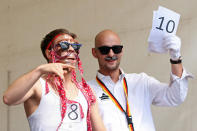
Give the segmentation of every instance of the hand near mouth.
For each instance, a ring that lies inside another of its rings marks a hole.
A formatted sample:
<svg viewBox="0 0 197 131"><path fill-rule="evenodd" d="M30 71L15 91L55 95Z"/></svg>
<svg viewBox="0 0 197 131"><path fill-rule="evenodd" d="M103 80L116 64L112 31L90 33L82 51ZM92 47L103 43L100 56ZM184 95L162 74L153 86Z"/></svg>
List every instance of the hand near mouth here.
<svg viewBox="0 0 197 131"><path fill-rule="evenodd" d="M65 64L68 66L63 68L64 73L66 73L70 72L75 69L75 66L74 66L70 64Z"/></svg>
<svg viewBox="0 0 197 131"><path fill-rule="evenodd" d="M66 60L64 65L66 65L68 66L63 68L65 74L66 73L73 71L72 70L76 68L74 63L69 62L71 61Z"/></svg>
<svg viewBox="0 0 197 131"><path fill-rule="evenodd" d="M69 64L57 63L50 63L48 64L44 64L39 66L38 68L38 72L40 75L49 74L53 74L58 76L62 78L62 79L64 78L64 74L67 73L72 70L75 69L75 66Z"/></svg>

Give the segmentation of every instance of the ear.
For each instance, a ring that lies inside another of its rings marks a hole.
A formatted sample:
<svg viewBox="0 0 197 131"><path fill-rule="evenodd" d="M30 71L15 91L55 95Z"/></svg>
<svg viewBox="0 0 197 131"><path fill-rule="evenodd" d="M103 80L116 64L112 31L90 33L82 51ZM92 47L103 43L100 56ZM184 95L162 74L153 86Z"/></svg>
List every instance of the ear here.
<svg viewBox="0 0 197 131"><path fill-rule="evenodd" d="M124 50L124 48L122 48L121 56L122 54L123 56Z"/></svg>
<svg viewBox="0 0 197 131"><path fill-rule="evenodd" d="M45 53L49 61L53 58L52 57L50 52L51 51L47 49L46 48Z"/></svg>
<svg viewBox="0 0 197 131"><path fill-rule="evenodd" d="M92 48L92 55L96 58L98 58L96 52L95 48Z"/></svg>

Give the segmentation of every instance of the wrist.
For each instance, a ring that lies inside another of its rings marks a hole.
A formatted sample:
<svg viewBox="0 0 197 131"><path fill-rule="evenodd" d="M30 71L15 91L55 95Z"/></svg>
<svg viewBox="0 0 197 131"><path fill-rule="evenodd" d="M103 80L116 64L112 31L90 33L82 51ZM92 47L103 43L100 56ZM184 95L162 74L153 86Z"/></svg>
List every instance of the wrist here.
<svg viewBox="0 0 197 131"><path fill-rule="evenodd" d="M182 63L182 56L179 56L178 60L177 58L176 60L171 58L170 61L171 64L178 64Z"/></svg>
<svg viewBox="0 0 197 131"><path fill-rule="evenodd" d="M171 51L170 52L170 59L171 59L175 61L179 60L181 56L180 51L175 52Z"/></svg>
<svg viewBox="0 0 197 131"><path fill-rule="evenodd" d="M41 76L46 73L44 72L43 67L44 69L43 65L38 66L35 70L35 71L37 75Z"/></svg>

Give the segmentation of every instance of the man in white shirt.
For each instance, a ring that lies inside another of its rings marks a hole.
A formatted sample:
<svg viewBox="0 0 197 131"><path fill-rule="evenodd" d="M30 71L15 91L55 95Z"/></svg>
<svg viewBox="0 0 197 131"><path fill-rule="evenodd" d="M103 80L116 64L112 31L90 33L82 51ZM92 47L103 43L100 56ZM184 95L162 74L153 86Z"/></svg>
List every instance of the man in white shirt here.
<svg viewBox="0 0 197 131"><path fill-rule="evenodd" d="M155 105L164 106L174 106L178 105L183 102L187 94L188 77L191 77L182 66L181 61L180 49L181 43L180 39L176 36L167 37L164 41L164 47L169 51L171 58L170 60L171 64L171 71L172 69L170 84L162 83L144 73L136 74L135 73L129 74L124 73L122 69L119 67L121 58L123 54L123 46L118 35L110 30L104 30L97 34L95 41L95 48L92 49L92 53L94 57L98 59L99 67L97 74L96 79L88 82L89 86L93 88L96 93L100 111L101 116L108 131L155 131L151 110L151 104Z"/></svg>

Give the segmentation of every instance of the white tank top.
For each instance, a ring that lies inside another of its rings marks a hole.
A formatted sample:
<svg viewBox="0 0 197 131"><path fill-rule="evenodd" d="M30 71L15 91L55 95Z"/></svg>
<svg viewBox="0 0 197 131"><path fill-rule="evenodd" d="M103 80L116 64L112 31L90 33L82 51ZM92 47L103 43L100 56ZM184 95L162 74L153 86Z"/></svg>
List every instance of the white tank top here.
<svg viewBox="0 0 197 131"><path fill-rule="evenodd" d="M42 95L39 106L38 107L35 112L31 114L28 118L29 124L31 131L56 131L61 121L61 116L60 97L56 94L55 94L53 90L49 87L49 93L47 94L45 94L45 85L46 81L45 80L41 78L40 80L42 87ZM78 104L71 104L67 105L67 110L62 124L58 131L87 131L87 120L86 122L87 115L87 111L88 107L87 102L84 96L80 90L79 91L78 96L73 100L76 101L80 103L82 107L84 113L84 117L82 120L80 114L80 109Z"/></svg>

